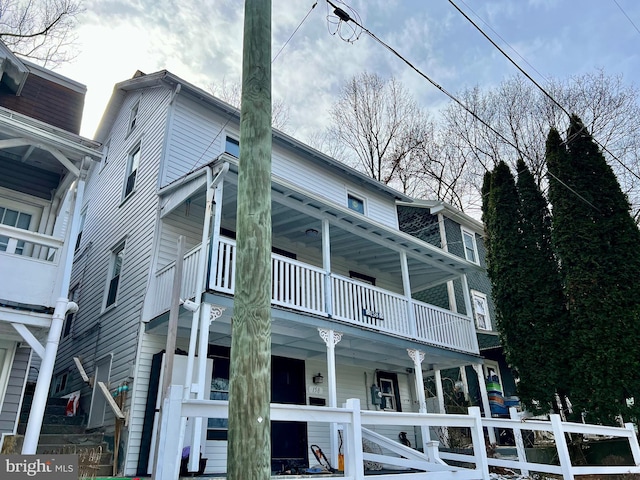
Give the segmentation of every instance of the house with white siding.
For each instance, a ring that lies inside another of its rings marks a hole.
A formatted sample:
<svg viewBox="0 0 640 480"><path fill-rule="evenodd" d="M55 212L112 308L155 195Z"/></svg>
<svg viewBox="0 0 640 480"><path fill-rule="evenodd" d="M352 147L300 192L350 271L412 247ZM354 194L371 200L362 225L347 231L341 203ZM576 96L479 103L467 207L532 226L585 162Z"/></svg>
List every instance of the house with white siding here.
<svg viewBox="0 0 640 480"><path fill-rule="evenodd" d="M81 121L86 87L72 80L18 58L0 42L0 435L0 445L5 452L17 448L8 440L17 433L20 412L30 376L36 381L30 408L32 414L26 428L23 453L35 453L62 326L66 315L79 308L68 296L72 259L81 220L80 212L86 176L90 166L100 158L99 145L78 135Z"/></svg>
<svg viewBox="0 0 640 480"><path fill-rule="evenodd" d="M80 410L87 416L87 427L113 434L121 463L118 471L125 476L150 474L157 462L158 412L164 392L161 387L172 289L177 263L182 263L181 297L172 385L185 385L185 399L227 400L233 309L239 130L239 110L164 70L151 74L140 73L116 85L94 140L103 144L101 161L90 168L82 210L84 222L74 261L70 289L81 309L66 323L53 378L60 395L81 390ZM413 294L441 288L454 280L466 286L467 275L478 270L478 265L399 229L396 202L411 199L274 129L272 161L272 404L289 405L292 411L300 405L339 407L348 399L358 399L364 410L392 412L425 412L424 376L469 365L482 368L469 288L462 289L463 313L418 299ZM298 470L317 463L310 446L319 446L335 466L341 453L341 433L329 424L312 421L272 421L272 471ZM170 438L163 455L179 455L183 446L206 457L205 473L226 472L227 419L206 417L204 421L189 417L183 442ZM419 428L374 425L375 432L397 443L402 435L414 446L423 445L429 435ZM181 262L177 262L179 237L185 244ZM101 384L118 400L114 409ZM92 382L83 382L79 364Z"/></svg>

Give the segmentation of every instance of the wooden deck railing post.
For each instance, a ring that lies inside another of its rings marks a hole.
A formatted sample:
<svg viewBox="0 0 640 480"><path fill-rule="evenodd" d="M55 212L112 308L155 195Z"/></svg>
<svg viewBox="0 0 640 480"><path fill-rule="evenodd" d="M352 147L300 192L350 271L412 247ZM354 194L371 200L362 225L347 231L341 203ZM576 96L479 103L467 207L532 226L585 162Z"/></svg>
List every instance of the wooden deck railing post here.
<svg viewBox="0 0 640 480"><path fill-rule="evenodd" d="M344 476L358 480L364 480L364 470L362 442L362 427L360 403L360 399L348 399L344 407L351 412L352 420L350 424L345 425L344 432L344 444L345 448L344 469L345 467Z"/></svg>
<svg viewBox="0 0 640 480"><path fill-rule="evenodd" d="M471 433L473 445L473 451L477 470L483 480L489 480L490 478L486 447L484 439L483 427L480 407L468 407L468 414L473 417L475 421L475 426L471 428Z"/></svg>
<svg viewBox="0 0 640 480"><path fill-rule="evenodd" d="M564 480L574 480L574 476L572 470L571 460L561 419L558 414L551 414L550 417L551 424L557 451Z"/></svg>
<svg viewBox="0 0 640 480"><path fill-rule="evenodd" d="M635 466L640 466L640 447L636 433L635 427L633 423L625 423L624 427L630 431L629 443L633 458Z"/></svg>
<svg viewBox="0 0 640 480"><path fill-rule="evenodd" d="M153 477L154 480L172 479L178 479L181 453L181 446L179 442L180 432L183 388L181 385L172 385L168 387L167 395L162 405L161 422L159 433L157 454Z"/></svg>
<svg viewBox="0 0 640 480"><path fill-rule="evenodd" d="M524 445L522 434L522 430L519 428L513 428L513 432L516 448L518 459L521 462L525 463L527 460L526 455L526 451ZM516 407L510 407L509 412L511 420L516 421L521 421L520 415L518 413ZM529 471L525 468L520 468L522 476L529 476Z"/></svg>

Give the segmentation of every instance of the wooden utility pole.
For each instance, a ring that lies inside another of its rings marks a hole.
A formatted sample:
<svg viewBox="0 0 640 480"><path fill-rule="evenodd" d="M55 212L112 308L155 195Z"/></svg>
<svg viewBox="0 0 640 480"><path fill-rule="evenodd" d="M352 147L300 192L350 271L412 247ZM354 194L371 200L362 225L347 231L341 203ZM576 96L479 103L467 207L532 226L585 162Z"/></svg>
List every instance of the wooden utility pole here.
<svg viewBox="0 0 640 480"><path fill-rule="evenodd" d="M240 131L240 150L238 182L236 279L233 314L230 377L227 478L231 480L268 480L271 475L270 415L271 377L271 142L271 0L245 0Z"/></svg>

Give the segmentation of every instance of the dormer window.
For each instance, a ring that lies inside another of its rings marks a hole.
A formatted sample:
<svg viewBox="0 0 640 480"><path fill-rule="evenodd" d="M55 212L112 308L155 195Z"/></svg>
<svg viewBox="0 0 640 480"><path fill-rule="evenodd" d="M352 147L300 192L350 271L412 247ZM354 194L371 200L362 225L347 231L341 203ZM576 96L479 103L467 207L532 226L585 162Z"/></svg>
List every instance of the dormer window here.
<svg viewBox="0 0 640 480"><path fill-rule="evenodd" d="M348 208L357 212L364 215L365 213L365 208L364 201L363 199L351 194L348 194Z"/></svg>

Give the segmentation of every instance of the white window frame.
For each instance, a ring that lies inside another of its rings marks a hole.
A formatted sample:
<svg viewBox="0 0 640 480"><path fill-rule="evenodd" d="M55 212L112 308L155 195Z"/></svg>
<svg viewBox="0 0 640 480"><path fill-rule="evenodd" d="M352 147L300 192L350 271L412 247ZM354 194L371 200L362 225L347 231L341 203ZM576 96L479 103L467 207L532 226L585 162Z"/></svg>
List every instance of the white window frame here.
<svg viewBox="0 0 640 480"><path fill-rule="evenodd" d="M128 133L132 132L135 128L138 123L140 106L140 100L137 100L133 105L131 108L130 113L128 127Z"/></svg>
<svg viewBox="0 0 640 480"><path fill-rule="evenodd" d="M478 330L487 331L493 331L491 319L489 312L489 309L487 297L488 296L483 293L475 290L471 290L471 297L473 309L473 314L476 327ZM478 312L476 306L476 299L481 300L483 304L485 311L485 320L486 328L480 327L478 320Z"/></svg>
<svg viewBox="0 0 640 480"><path fill-rule="evenodd" d="M101 163L100 167L100 171L102 171L107 165L109 161L109 155L111 139L108 139L103 145Z"/></svg>
<svg viewBox="0 0 640 480"><path fill-rule="evenodd" d="M84 228L84 224L85 224L88 205L85 205L82 209L79 216L78 221L78 230L75 242L74 252L78 252L81 244L81 240Z"/></svg>
<svg viewBox="0 0 640 480"><path fill-rule="evenodd" d="M239 140L236 136L227 134L225 137L224 152L225 153L234 157L239 158L239 152L240 144ZM227 148L228 143L237 144L238 148L238 153L236 156L235 154L230 152Z"/></svg>
<svg viewBox="0 0 640 480"><path fill-rule="evenodd" d="M140 162L141 152L141 143L137 143L135 147L129 152L127 159L127 163L124 181L123 192L123 200L127 199L130 196L136 191L137 177ZM132 188L128 191L128 189L130 178L134 173L133 182Z"/></svg>
<svg viewBox="0 0 640 480"><path fill-rule="evenodd" d="M122 284L122 273L126 244L124 239L111 249L109 265L105 288L103 303L103 312L115 307L117 304L118 298ZM118 281L115 290L113 301L108 304L111 290L111 285L116 276L118 277ZM116 267L118 268L118 272L115 271ZM118 263L118 259L120 258L119 266Z"/></svg>
<svg viewBox="0 0 640 480"><path fill-rule="evenodd" d="M10 341L0 340L0 351L4 351L0 355L0 411L2 410L7 390L9 380L16 352L16 342Z"/></svg>
<svg viewBox="0 0 640 480"><path fill-rule="evenodd" d="M464 251L464 256L466 260L479 265L479 257L475 233L472 231L463 227L461 227L462 242L462 246ZM472 247L474 258L469 258L467 244L465 240L465 236L470 238L472 242Z"/></svg>
<svg viewBox="0 0 640 480"><path fill-rule="evenodd" d="M498 382L500 386L502 395L504 395L504 385L502 381L499 365L496 361L490 360L485 359L482 366L483 370L484 380L486 383L489 376L490 371L493 371L498 378Z"/></svg>
<svg viewBox="0 0 640 480"><path fill-rule="evenodd" d="M356 193L347 190L346 202L347 204L347 208L355 212L367 216L367 205L366 198ZM362 203L362 212L351 207L351 201L352 199L356 200Z"/></svg>

